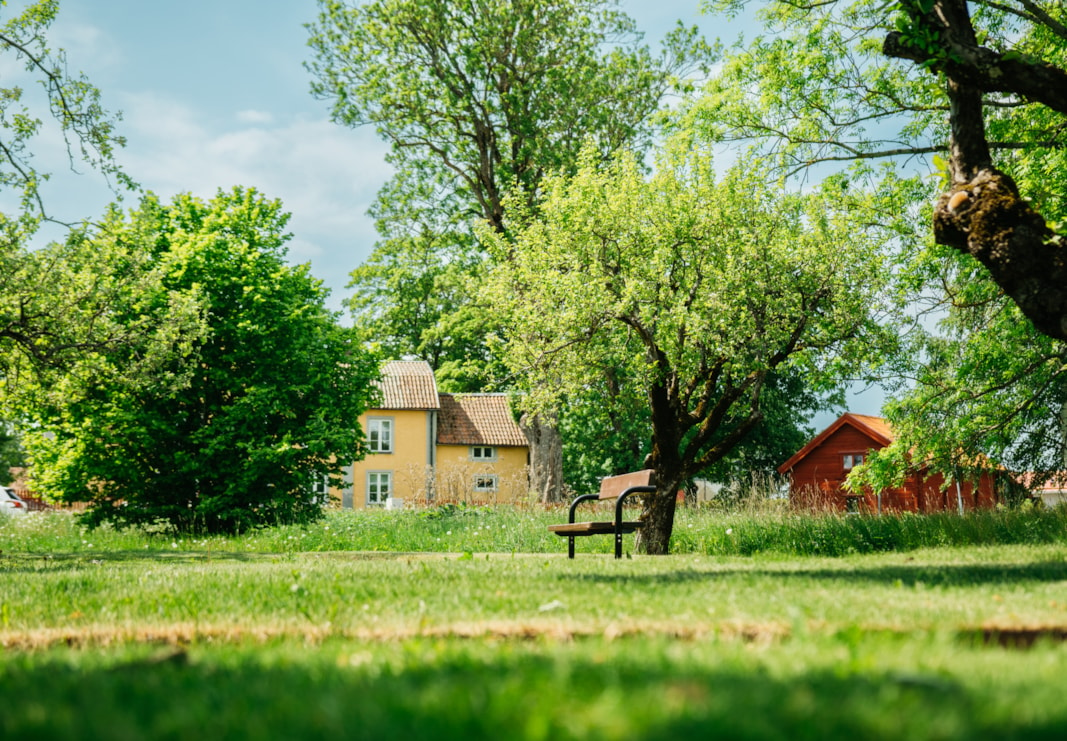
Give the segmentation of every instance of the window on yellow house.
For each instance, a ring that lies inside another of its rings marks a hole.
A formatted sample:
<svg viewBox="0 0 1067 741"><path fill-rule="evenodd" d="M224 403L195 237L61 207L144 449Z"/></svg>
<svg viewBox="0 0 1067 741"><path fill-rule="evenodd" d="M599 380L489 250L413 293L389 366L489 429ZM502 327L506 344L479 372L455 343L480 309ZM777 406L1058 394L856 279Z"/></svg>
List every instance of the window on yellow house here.
<svg viewBox="0 0 1067 741"><path fill-rule="evenodd" d="M325 505L329 503L329 489L331 482L329 475L324 474L315 477L313 481L312 489L314 496L314 501Z"/></svg>
<svg viewBox="0 0 1067 741"><path fill-rule="evenodd" d="M497 453L495 448L490 446L472 446L470 450L470 459L473 461L482 461L487 462L497 460Z"/></svg>
<svg viewBox="0 0 1067 741"><path fill-rule="evenodd" d="M498 475L478 475L474 477L474 492L496 492L498 489Z"/></svg>
<svg viewBox="0 0 1067 741"><path fill-rule="evenodd" d="M393 418L371 417L367 419L368 433L368 448L371 453L393 453Z"/></svg>
<svg viewBox="0 0 1067 741"><path fill-rule="evenodd" d="M366 501L368 506L379 506L384 505L386 501L391 495L392 472L372 471L367 473L367 490Z"/></svg>

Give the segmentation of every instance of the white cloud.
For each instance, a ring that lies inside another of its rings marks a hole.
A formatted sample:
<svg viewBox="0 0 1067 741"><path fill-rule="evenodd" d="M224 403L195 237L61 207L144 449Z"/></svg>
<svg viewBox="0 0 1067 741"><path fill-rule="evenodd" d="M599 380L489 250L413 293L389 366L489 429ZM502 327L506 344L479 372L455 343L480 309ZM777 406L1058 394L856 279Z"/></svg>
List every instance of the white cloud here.
<svg viewBox="0 0 1067 741"><path fill-rule="evenodd" d="M387 148L369 128L353 130L329 122L302 117L274 126L248 125L221 132L211 130L194 111L174 101L155 95L136 95L125 99L125 132L130 142L121 159L128 173L143 186L166 198L185 191L209 198L219 189L238 185L254 187L270 197L282 199L285 209L292 213L290 255L294 262L312 261L314 271L337 295L347 282L347 274L367 257L375 239L373 223L365 214L377 192L391 174L384 160Z"/></svg>
<svg viewBox="0 0 1067 741"><path fill-rule="evenodd" d="M116 39L103 29L91 23L81 23L70 21L67 13L61 12L50 33L50 46L65 49L72 71L80 70L87 63L91 62L93 70L89 77L93 79L103 70L116 68L123 63L123 57Z"/></svg>
<svg viewBox="0 0 1067 741"><path fill-rule="evenodd" d="M267 125L273 123L274 117L271 113L257 110L245 110L237 113L237 120L241 123L251 125Z"/></svg>

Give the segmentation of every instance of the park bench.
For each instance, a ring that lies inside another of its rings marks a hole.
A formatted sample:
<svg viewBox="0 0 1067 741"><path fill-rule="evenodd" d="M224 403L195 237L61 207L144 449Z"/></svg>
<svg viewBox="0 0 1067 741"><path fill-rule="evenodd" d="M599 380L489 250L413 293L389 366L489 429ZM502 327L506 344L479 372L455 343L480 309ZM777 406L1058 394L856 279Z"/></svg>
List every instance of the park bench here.
<svg viewBox="0 0 1067 741"><path fill-rule="evenodd" d="M568 558L575 558L575 537L613 534L615 538L615 559L622 558L622 536L626 533L633 533L645 523L638 521L623 521L623 509L625 500L633 494L646 494L655 492L654 473L651 469L638 472L602 478L599 494L580 495L573 500L569 509L568 524L550 525L549 530L562 537L568 537ZM588 501L601 501L615 499L615 515L612 521L575 522L576 509L580 503Z"/></svg>

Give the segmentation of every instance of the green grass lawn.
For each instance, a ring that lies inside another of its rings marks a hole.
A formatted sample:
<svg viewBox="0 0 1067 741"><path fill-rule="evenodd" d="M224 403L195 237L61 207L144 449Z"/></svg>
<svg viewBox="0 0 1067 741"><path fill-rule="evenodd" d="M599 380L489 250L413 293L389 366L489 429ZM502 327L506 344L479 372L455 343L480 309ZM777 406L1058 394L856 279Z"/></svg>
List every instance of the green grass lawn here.
<svg viewBox="0 0 1067 741"><path fill-rule="evenodd" d="M543 553L519 552L522 528L544 527L539 518L510 513L459 518L408 518L391 537L430 550L451 530L454 551L418 552L329 549L338 530L363 527L374 541L384 520L334 516L314 526L208 539L81 530L67 517L0 521L0 683L6 690L0 728L2 739L271 739L275 738L608 739L703 737L757 739L1067 738L1067 534L1026 543L925 547L827 557L759 549L751 556L708 554L704 548L661 558L615 559L588 552L569 562L559 540L546 542ZM756 524L719 515L684 516L679 521L693 543L720 541Z"/></svg>

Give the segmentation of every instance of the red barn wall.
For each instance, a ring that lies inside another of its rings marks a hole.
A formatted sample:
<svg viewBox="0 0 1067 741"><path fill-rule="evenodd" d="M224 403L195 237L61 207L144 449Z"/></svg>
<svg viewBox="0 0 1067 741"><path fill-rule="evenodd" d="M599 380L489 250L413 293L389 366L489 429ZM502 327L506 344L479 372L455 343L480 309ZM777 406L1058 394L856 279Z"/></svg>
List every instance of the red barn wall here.
<svg viewBox="0 0 1067 741"><path fill-rule="evenodd" d="M847 512L849 497L841 487L848 472L844 468L844 454L868 454L872 450L884 447L875 440L850 425L843 425L795 465L791 472L791 499L795 507L823 511ZM881 491L881 500L872 492L859 497L859 510L871 512L910 512L925 513L958 510L955 485L943 492L944 478L939 475L924 476L921 471L910 474L901 487ZM976 488L971 483L961 484L961 496L965 510L969 511L978 508L992 508L996 503L992 476L983 473Z"/></svg>
<svg viewBox="0 0 1067 741"><path fill-rule="evenodd" d="M850 425L844 424L819 445L810 451L792 470L791 496L798 507L825 510L846 511L847 501L841 486L847 473L844 469L843 458L845 454L865 454L876 445L874 440Z"/></svg>

